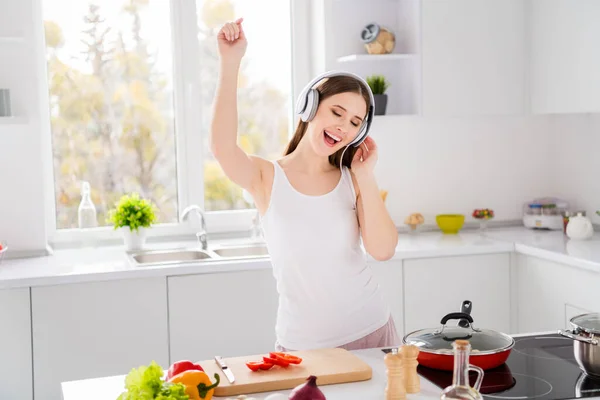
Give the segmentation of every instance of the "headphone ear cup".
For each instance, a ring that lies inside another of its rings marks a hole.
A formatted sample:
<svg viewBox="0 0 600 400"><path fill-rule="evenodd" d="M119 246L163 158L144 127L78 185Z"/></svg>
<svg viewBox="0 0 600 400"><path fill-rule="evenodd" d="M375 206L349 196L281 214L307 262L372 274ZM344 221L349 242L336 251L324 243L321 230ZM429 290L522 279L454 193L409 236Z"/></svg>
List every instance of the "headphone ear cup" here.
<svg viewBox="0 0 600 400"><path fill-rule="evenodd" d="M365 126L363 125L358 133L356 137L350 144L351 145L354 147L358 147L364 140L366 136L365 133Z"/></svg>
<svg viewBox="0 0 600 400"><path fill-rule="evenodd" d="M349 145L353 145L354 147L358 147L366 138L369 132L373 116L373 107L370 107L369 110L368 114L359 131L356 137Z"/></svg>
<svg viewBox="0 0 600 400"><path fill-rule="evenodd" d="M306 101L306 107L301 115L301 119L305 122L311 121L315 117L318 106L319 98L319 93L316 89L311 89L307 92Z"/></svg>

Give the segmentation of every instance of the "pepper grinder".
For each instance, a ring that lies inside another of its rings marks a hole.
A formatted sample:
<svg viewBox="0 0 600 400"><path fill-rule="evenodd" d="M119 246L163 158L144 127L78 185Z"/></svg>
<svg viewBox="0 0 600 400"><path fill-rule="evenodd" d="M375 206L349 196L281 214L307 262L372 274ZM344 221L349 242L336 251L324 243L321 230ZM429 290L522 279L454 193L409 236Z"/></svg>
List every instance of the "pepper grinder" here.
<svg viewBox="0 0 600 400"><path fill-rule="evenodd" d="M413 345L403 345L400 350L402 360L404 383L406 393L416 393L420 392L420 379L417 373L417 369L418 363L417 358L420 351L418 347Z"/></svg>
<svg viewBox="0 0 600 400"><path fill-rule="evenodd" d="M384 359L387 369L387 385L385 391L385 400L406 400L406 392L404 386L404 382L402 362L402 356L398 352L398 348L393 348L391 353L386 354Z"/></svg>

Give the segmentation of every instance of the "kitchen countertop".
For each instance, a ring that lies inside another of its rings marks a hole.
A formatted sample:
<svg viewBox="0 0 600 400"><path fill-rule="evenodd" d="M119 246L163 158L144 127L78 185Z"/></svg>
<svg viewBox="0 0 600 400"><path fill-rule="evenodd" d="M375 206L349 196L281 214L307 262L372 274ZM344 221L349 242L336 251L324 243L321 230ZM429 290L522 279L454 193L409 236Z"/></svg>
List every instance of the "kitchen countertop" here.
<svg viewBox="0 0 600 400"><path fill-rule="evenodd" d="M5 260L0 264L0 289L119 279L163 276L271 268L269 257L242 259L201 261L184 265L156 266L139 267L131 265L122 246L108 246L58 250L49 256L19 259ZM521 227L491 228L483 236L476 231L465 230L456 235L445 235L440 232L420 232L416 234L400 234L396 252L393 258L397 260L419 258L515 252L594 271L600 273L600 233L595 233L591 239L584 241L574 241L569 239L560 231L535 231ZM150 249L168 249L184 247L196 247L197 241L150 244ZM240 239L217 242L221 244L245 243Z"/></svg>
<svg viewBox="0 0 600 400"><path fill-rule="evenodd" d="M351 352L371 366L372 370L372 379L365 381L340 384L318 386L327 399L362 399L384 399L387 380L386 367L384 361L384 354L379 347L374 349L356 350ZM124 390L124 376L106 377L66 382L62 383L63 400L77 400L81 399L92 400L116 399ZM442 390L420 375L420 392L415 394L408 394L406 399L430 400L439 399ZM263 400L272 393L290 394L291 390L281 390L276 392L267 392L247 395L258 400ZM541 335L555 332L537 332L533 333L513 335L514 338L535 334ZM587 399L599 399L600 397L594 396ZM216 399L228 399L224 397L212 397Z"/></svg>
<svg viewBox="0 0 600 400"><path fill-rule="evenodd" d="M372 378L366 381L319 386L318 376L317 384L327 399L384 399L387 380L384 358L385 354L379 349L354 350L352 352L372 367ZM97 400L116 399L124 390L124 376L109 377L83 380L62 383L63 400ZM439 399L441 390L436 386L425 379L421 377L421 389L419 393L407 395L407 398L428 400ZM251 394L247 396L262 400L269 395L275 393L289 394L292 390L280 390L276 392L270 392ZM212 397L216 399L227 399L226 397ZM238 396L232 396L228 398L234 399Z"/></svg>

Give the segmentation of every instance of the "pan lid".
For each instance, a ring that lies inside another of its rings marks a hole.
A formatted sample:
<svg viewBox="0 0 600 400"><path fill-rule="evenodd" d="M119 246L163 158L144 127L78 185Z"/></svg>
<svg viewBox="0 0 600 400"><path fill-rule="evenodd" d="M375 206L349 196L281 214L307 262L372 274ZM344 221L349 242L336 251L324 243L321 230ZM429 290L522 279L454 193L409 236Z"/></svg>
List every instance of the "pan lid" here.
<svg viewBox="0 0 600 400"><path fill-rule="evenodd" d="M450 313L441 320L442 327L434 329L426 329L413 332L407 335L403 340L405 344L413 344L421 349L432 353L441 354L453 354L453 342L457 340L468 340L471 345L471 354L476 354L480 353L487 354L499 353L511 349L514 345L514 339L503 333L488 329L478 329L473 326L473 319L469 314L463 313ZM453 319L459 319L468 321L468 325L464 328L459 326L447 326L446 323Z"/></svg>
<svg viewBox="0 0 600 400"><path fill-rule="evenodd" d="M573 317L570 321L573 326L578 329L585 332L600 335L600 313L586 313Z"/></svg>

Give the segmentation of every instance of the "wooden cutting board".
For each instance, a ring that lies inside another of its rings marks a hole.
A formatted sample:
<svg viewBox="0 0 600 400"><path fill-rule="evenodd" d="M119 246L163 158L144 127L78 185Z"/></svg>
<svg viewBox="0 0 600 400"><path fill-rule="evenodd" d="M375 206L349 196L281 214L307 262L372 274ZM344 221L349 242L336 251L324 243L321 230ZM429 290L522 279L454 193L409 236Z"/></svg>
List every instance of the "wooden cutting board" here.
<svg viewBox="0 0 600 400"><path fill-rule="evenodd" d="M372 370L369 365L347 350L338 348L288 352L303 358L302 364L292 365L286 368L275 366L268 370L252 371L244 364L249 361L262 361L262 356L268 356L268 353L249 356L230 358L224 358L225 362L234 374L235 382L231 385L214 360L201 361L200 364L214 383L214 373L218 373L220 377L220 385L215 389L214 396L219 397L291 389L305 382L310 375L316 376L318 386L367 380L372 378Z"/></svg>

